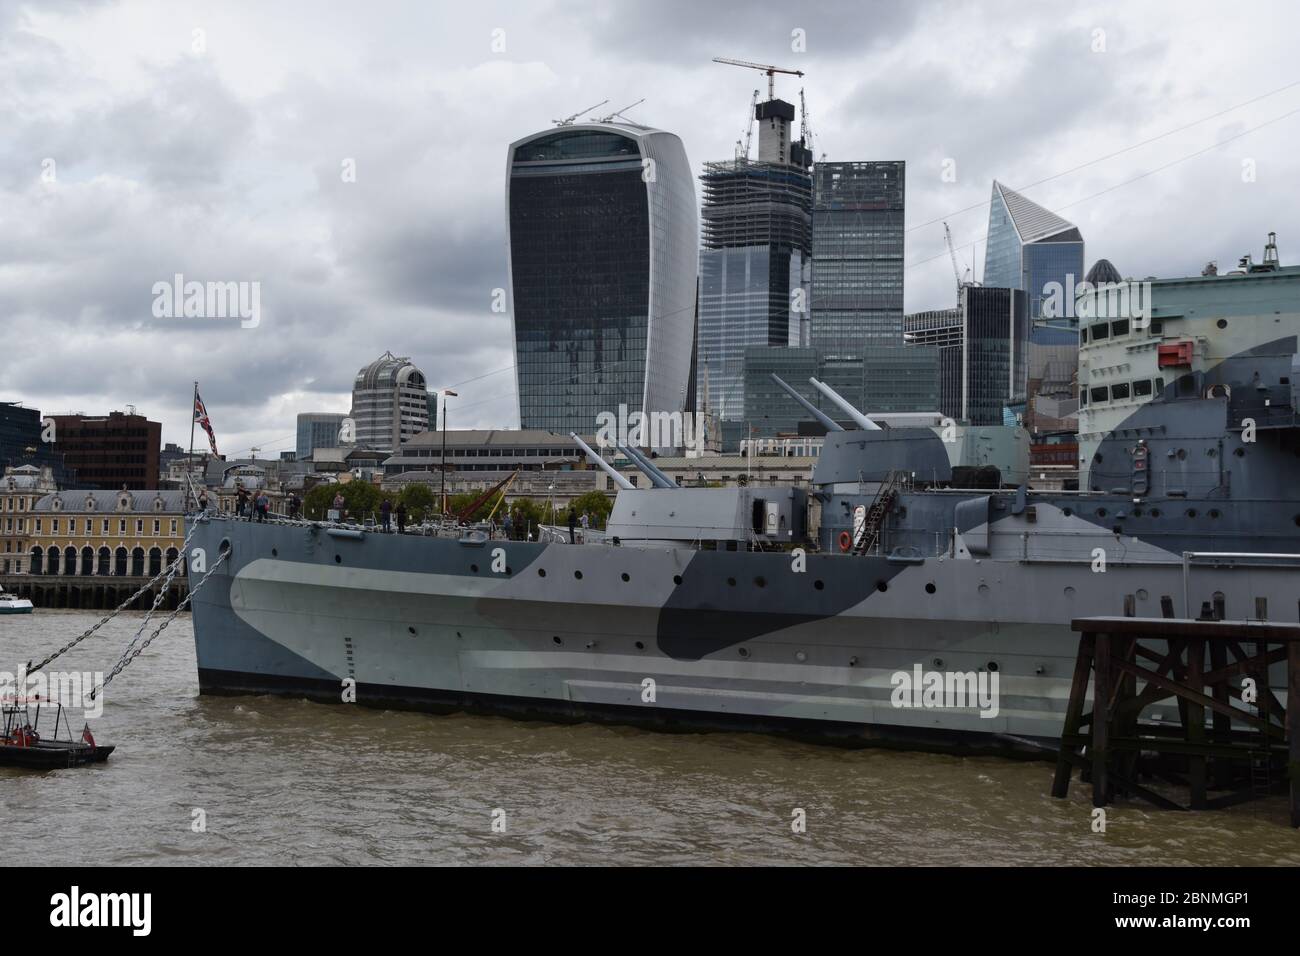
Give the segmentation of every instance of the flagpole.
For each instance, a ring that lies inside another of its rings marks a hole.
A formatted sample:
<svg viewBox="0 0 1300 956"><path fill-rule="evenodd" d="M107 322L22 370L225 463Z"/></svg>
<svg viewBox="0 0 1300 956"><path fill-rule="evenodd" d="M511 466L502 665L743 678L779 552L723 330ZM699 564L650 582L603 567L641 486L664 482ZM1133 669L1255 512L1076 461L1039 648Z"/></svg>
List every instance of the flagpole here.
<svg viewBox="0 0 1300 956"><path fill-rule="evenodd" d="M189 473L187 483L192 493L193 489L193 459L194 431L197 403L198 399L197 384L195 380L193 397L191 407L191 433L187 469ZM194 505L197 509L197 500Z"/></svg>

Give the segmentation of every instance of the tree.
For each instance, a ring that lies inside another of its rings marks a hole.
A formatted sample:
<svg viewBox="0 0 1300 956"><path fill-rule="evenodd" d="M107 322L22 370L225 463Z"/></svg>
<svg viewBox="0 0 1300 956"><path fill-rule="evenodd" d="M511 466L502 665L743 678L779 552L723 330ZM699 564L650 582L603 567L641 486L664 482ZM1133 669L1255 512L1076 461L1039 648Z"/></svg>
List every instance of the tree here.
<svg viewBox="0 0 1300 956"><path fill-rule="evenodd" d="M594 529L604 529L609 514L612 509L612 501L604 492L597 490L592 490L574 499L572 505L580 519L584 512L590 515L591 519L590 527Z"/></svg>
<svg viewBox="0 0 1300 956"><path fill-rule="evenodd" d="M360 522L369 517L373 517L377 511L382 497L378 489L367 481L354 481L346 483L333 483L318 485L309 492L304 500L304 512L307 518L314 520L323 520L327 515L328 510L333 508L333 500L336 494L343 495L348 520Z"/></svg>
<svg viewBox="0 0 1300 956"><path fill-rule="evenodd" d="M409 521L413 523L422 523L437 512L438 501L437 496L429 486L421 483L410 483L398 494L398 502L405 505Z"/></svg>

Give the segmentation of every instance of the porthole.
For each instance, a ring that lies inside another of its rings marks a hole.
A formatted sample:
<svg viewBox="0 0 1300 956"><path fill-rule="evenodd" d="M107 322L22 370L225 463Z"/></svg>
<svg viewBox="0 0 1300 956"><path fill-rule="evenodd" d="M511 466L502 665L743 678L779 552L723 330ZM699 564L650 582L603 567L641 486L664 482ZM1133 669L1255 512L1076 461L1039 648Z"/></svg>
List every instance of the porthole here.
<svg viewBox="0 0 1300 956"><path fill-rule="evenodd" d="M933 582L928 582L925 586L925 591L929 594L935 594L937 589Z"/></svg>
<svg viewBox="0 0 1300 956"><path fill-rule="evenodd" d="M645 646L643 642L638 640L635 644L636 649L640 650L644 650Z"/></svg>
<svg viewBox="0 0 1300 956"><path fill-rule="evenodd" d="M1185 449L1179 448L1176 452L1176 457L1180 460L1186 460L1187 454Z"/></svg>
<svg viewBox="0 0 1300 956"><path fill-rule="evenodd" d="M814 581L814 585L815 589L819 590L823 590L825 586L822 580L819 579ZM1297 516L1297 524L1300 525L1300 516Z"/></svg>
<svg viewBox="0 0 1300 956"><path fill-rule="evenodd" d="M680 585L683 579L681 575L673 575L673 581L675 585Z"/></svg>
<svg viewBox="0 0 1300 956"><path fill-rule="evenodd" d="M583 574L581 570L575 570L574 575L575 579L580 580L583 578Z"/></svg>
<svg viewBox="0 0 1300 956"><path fill-rule="evenodd" d="M742 647L737 651L742 658L746 658L750 656L750 652L746 647Z"/></svg>
<svg viewBox="0 0 1300 956"><path fill-rule="evenodd" d="M765 578L761 576L757 576L754 580L755 585L760 588L764 588L766 584Z"/></svg>
<svg viewBox="0 0 1300 956"><path fill-rule="evenodd" d="M1221 516L1221 512L1217 509L1212 509L1207 513L1211 519L1217 519Z"/></svg>
<svg viewBox="0 0 1300 956"><path fill-rule="evenodd" d="M416 635L416 629L412 626L408 626L408 633L412 635Z"/></svg>
<svg viewBox="0 0 1300 956"><path fill-rule="evenodd" d="M1075 594L1075 588L1071 586L1064 587L1063 593L1066 598L1073 598Z"/></svg>
<svg viewBox="0 0 1300 956"><path fill-rule="evenodd" d="M539 577L546 577L546 570L543 568L539 568L537 573Z"/></svg>
<svg viewBox="0 0 1300 956"><path fill-rule="evenodd" d="M1157 508L1151 508L1149 514L1152 518L1158 518L1162 512Z"/></svg>
<svg viewBox="0 0 1300 956"><path fill-rule="evenodd" d="M334 557L336 563L341 564L341 555L337 554Z"/></svg>
<svg viewBox="0 0 1300 956"><path fill-rule="evenodd" d="M1239 458L1244 457L1246 451L1242 448L1238 448L1234 450L1234 455Z"/></svg>
<svg viewBox="0 0 1300 956"><path fill-rule="evenodd" d="M625 572L621 574L621 580L624 582L630 582L630 575Z"/></svg>
<svg viewBox="0 0 1300 956"><path fill-rule="evenodd" d="M1069 517L1073 515L1073 509L1069 507L1065 507L1062 512L1065 517Z"/></svg>
<svg viewBox="0 0 1300 956"><path fill-rule="evenodd" d="M1226 319L1221 318L1217 320L1216 325L1219 329L1225 329L1228 323Z"/></svg>
<svg viewBox="0 0 1300 956"><path fill-rule="evenodd" d="M886 592L888 589L888 583L882 580L877 582L876 587L879 592Z"/></svg>
<svg viewBox="0 0 1300 956"><path fill-rule="evenodd" d="M471 564L470 567L471 572L477 574L479 570L478 564Z"/></svg>
<svg viewBox="0 0 1300 956"><path fill-rule="evenodd" d="M1104 508L1098 508L1096 511L1096 517L1105 517L1107 514L1107 510Z"/></svg>
<svg viewBox="0 0 1300 956"><path fill-rule="evenodd" d="M1186 510L1185 515L1189 518L1197 518L1197 513L1196 509L1192 508Z"/></svg>
<svg viewBox="0 0 1300 956"><path fill-rule="evenodd" d="M992 673L999 671L999 666L996 661L990 660L986 666L987 670Z"/></svg>
<svg viewBox="0 0 1300 956"><path fill-rule="evenodd" d="M276 548L272 548L271 553L273 558L274 557L278 557L278 551Z"/></svg>
<svg viewBox="0 0 1300 956"><path fill-rule="evenodd" d="M557 646L562 646L563 642L561 638L557 635L552 637L553 643Z"/></svg>
<svg viewBox="0 0 1300 956"><path fill-rule="evenodd" d="M733 577L729 577L727 580L727 584L730 586L736 586L736 579Z"/></svg>

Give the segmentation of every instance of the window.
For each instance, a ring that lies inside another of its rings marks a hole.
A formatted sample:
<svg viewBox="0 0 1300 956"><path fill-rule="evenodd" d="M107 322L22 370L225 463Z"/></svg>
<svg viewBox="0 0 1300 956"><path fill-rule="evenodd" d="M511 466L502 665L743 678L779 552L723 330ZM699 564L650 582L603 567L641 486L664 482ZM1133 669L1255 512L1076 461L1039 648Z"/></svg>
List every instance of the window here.
<svg viewBox="0 0 1300 956"><path fill-rule="evenodd" d="M1108 400L1108 390L1106 386L1093 387L1090 391L1090 401L1094 403L1099 402L1104 402Z"/></svg>
<svg viewBox="0 0 1300 956"><path fill-rule="evenodd" d="M56 534L59 533L60 527L60 522L57 518L52 520L51 525L52 529L52 533Z"/></svg>
<svg viewBox="0 0 1300 956"><path fill-rule="evenodd" d="M118 533L125 536L127 528L127 524L125 519L120 519L119 524Z"/></svg>
<svg viewBox="0 0 1300 956"><path fill-rule="evenodd" d="M1125 319L1114 321L1111 325L1112 335L1117 337L1128 334L1129 330L1129 321Z"/></svg>
<svg viewBox="0 0 1300 956"><path fill-rule="evenodd" d="M143 535L143 519L136 519L136 523L135 530L136 535Z"/></svg>
<svg viewBox="0 0 1300 956"><path fill-rule="evenodd" d="M152 532L154 536L158 536L160 533L160 519L154 519Z"/></svg>
<svg viewBox="0 0 1300 956"><path fill-rule="evenodd" d="M1145 397L1152 395L1152 384L1150 380L1138 380L1133 383L1133 392L1135 397Z"/></svg>
<svg viewBox="0 0 1300 956"><path fill-rule="evenodd" d="M1117 383L1111 386L1111 396L1112 400L1119 400L1129 398L1130 392L1130 387L1128 383Z"/></svg>
<svg viewBox="0 0 1300 956"><path fill-rule="evenodd" d="M177 536L177 519L171 519L170 524L170 536Z"/></svg>
<svg viewBox="0 0 1300 956"><path fill-rule="evenodd" d="M1094 342L1108 338L1110 333L1108 323L1100 323L1095 325L1091 326L1091 338Z"/></svg>

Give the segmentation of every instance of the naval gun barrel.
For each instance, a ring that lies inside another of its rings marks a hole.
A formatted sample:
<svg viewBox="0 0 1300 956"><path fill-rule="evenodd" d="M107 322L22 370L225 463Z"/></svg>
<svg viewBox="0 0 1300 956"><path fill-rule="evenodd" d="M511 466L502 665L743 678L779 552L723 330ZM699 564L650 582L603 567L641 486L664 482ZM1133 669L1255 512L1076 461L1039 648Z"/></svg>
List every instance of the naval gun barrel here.
<svg viewBox="0 0 1300 956"><path fill-rule="evenodd" d="M591 462L601 468L619 488L629 490L635 487L629 480L604 460L602 456L596 452L580 437L574 432L570 432L570 436L584 451Z"/></svg>
<svg viewBox="0 0 1300 956"><path fill-rule="evenodd" d="M879 425L877 425L829 386L815 378L810 378L809 382L823 394L846 413L860 428L866 431L872 431L881 430Z"/></svg>
<svg viewBox="0 0 1300 956"><path fill-rule="evenodd" d="M638 467L650 480L654 487L663 488L674 488L679 487L670 478L650 462L649 458L638 450L629 445L620 445L615 446Z"/></svg>
<svg viewBox="0 0 1300 956"><path fill-rule="evenodd" d="M784 381L775 373L770 373L771 379L779 386L793 399L829 431L844 431L843 427L828 416L797 392L794 388Z"/></svg>

